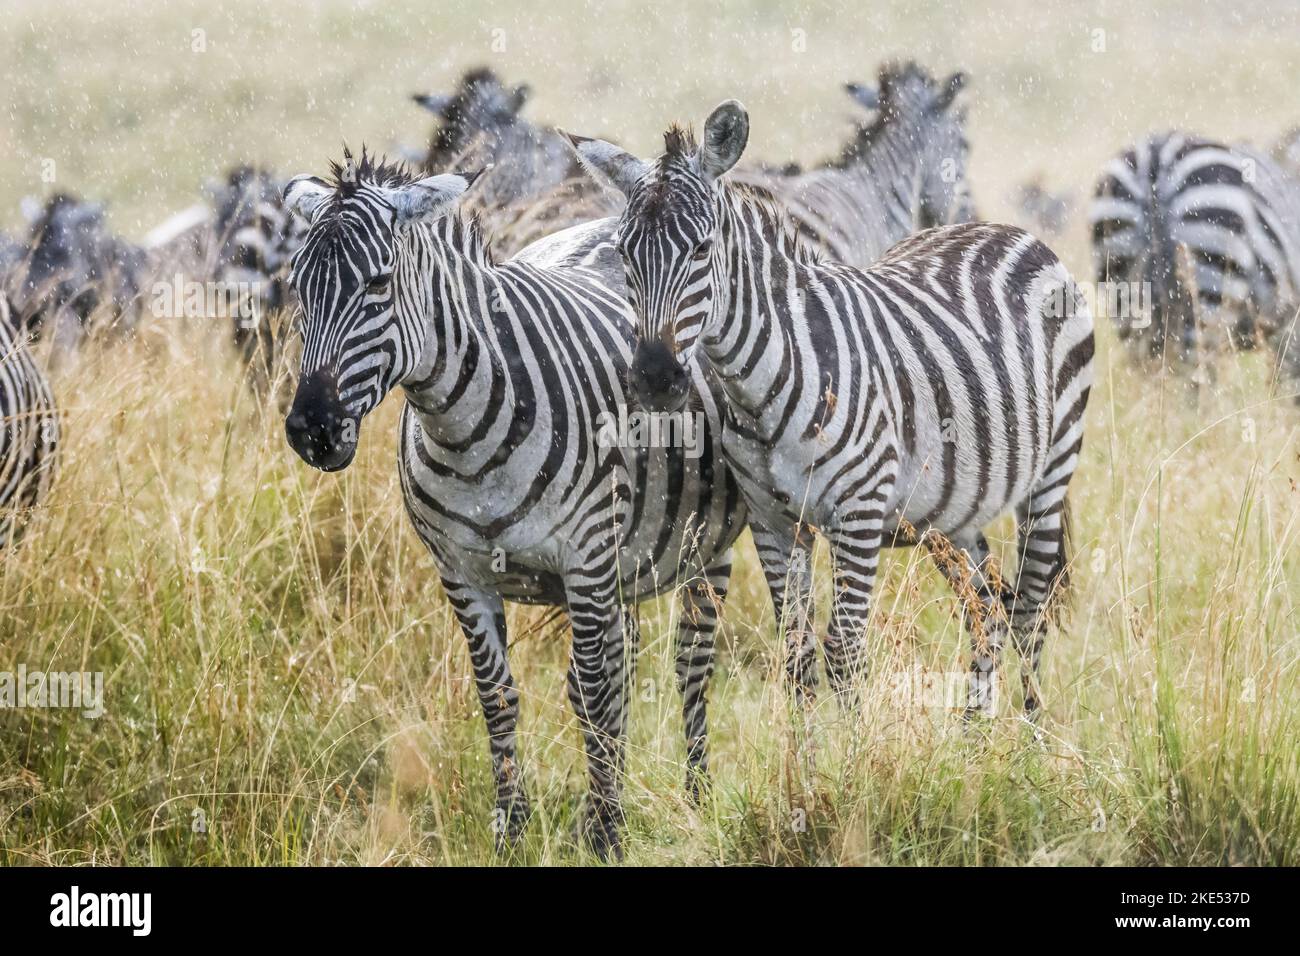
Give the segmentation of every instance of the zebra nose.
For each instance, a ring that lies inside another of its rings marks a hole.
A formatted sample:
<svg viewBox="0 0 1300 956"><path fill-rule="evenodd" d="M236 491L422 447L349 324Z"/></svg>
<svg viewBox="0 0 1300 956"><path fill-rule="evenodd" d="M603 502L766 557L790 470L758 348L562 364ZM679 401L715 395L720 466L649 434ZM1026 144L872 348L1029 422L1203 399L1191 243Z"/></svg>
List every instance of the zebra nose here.
<svg viewBox="0 0 1300 956"><path fill-rule="evenodd" d="M285 420L286 437L291 447L306 463L325 471L335 471L347 466L355 453L357 441L356 422L348 413L340 398L332 376L317 372L303 379L299 386L289 413Z"/></svg>
<svg viewBox="0 0 1300 956"><path fill-rule="evenodd" d="M669 412L678 410L684 405L689 391L689 373L662 341L646 341L638 344L634 352L629 378L633 395L641 406L650 412Z"/></svg>

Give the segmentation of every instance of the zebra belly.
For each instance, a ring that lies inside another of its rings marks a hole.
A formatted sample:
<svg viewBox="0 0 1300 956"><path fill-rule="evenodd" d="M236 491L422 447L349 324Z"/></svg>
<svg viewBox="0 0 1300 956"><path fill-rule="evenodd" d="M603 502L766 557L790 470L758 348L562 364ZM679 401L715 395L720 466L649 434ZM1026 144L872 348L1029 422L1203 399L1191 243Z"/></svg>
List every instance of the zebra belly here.
<svg viewBox="0 0 1300 956"><path fill-rule="evenodd" d="M421 441L418 420L407 408L403 422L400 469L407 514L443 572L514 601L543 604L564 604L566 575L607 563L609 551L577 552L577 543L591 539L593 506L616 525L618 590L624 604L647 599L672 588L729 549L744 523L743 513L721 516L717 505L726 490L725 470L713 469L717 487L709 488L703 467L711 458L684 459L679 486L670 481L669 456L681 456L677 449L650 449L644 485L637 488L627 469L621 466L598 484L604 493L615 483L631 489L633 500L619 503L575 500L560 480L517 515L504 516L500 499L483 488L431 473L411 453L412 442ZM682 519L704 511L713 497L713 513L693 520Z"/></svg>

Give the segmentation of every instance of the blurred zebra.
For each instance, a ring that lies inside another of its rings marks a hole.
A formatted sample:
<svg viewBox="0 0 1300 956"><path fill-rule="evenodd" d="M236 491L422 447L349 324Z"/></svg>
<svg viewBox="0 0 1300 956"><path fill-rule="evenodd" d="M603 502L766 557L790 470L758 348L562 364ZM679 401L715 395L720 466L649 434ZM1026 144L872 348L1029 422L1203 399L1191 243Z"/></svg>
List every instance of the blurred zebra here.
<svg viewBox="0 0 1300 956"><path fill-rule="evenodd" d="M1089 214L1095 270L1098 282L1144 284L1150 289L1150 310L1127 308L1112 316L1118 333L1140 357L1193 362L1201 351L1214 351L1225 337L1236 348L1252 348L1261 340L1271 340L1280 353L1283 366L1293 376L1300 374L1300 349L1296 348L1295 320L1300 284L1300 182L1263 154L1243 146L1232 146L1180 132L1156 134L1109 161L1097 186Z"/></svg>
<svg viewBox="0 0 1300 956"><path fill-rule="evenodd" d="M417 94L412 99L435 115L438 121L422 163L429 174L467 167L492 167L468 198L467 209L479 215L491 237L495 253L510 256L544 236L582 222L614 215L621 207L621 199L596 188L580 168L562 136L553 129L536 126L519 116L531 91L527 85L505 86L490 68L468 70L452 95Z"/></svg>
<svg viewBox="0 0 1300 956"><path fill-rule="evenodd" d="M417 94L412 98L439 119L423 164L428 172L442 172L467 162L497 166L476 189L478 202L487 208L505 206L536 197L569 180L582 179L578 165L561 136L551 130L538 127L519 116L531 90L526 84L506 88L490 68L468 70L452 95Z"/></svg>
<svg viewBox="0 0 1300 956"><path fill-rule="evenodd" d="M60 349L72 349L82 341L92 323L130 328L135 323L148 260L142 249L110 233L104 221L104 207L62 191L51 196L33 216L26 249L20 261L11 268L7 289L18 327L50 335Z"/></svg>
<svg viewBox="0 0 1300 956"><path fill-rule="evenodd" d="M1041 238L1057 238L1064 233L1074 211L1075 199L1072 193L1054 193L1047 188L1041 176L1020 185L1015 192L1014 203L1030 229Z"/></svg>
<svg viewBox="0 0 1300 956"><path fill-rule="evenodd" d="M33 360L25 342L26 332L16 326L4 297L0 295L0 547L14 539L31 509L44 497L54 477L60 433L58 412L46 377Z"/></svg>
<svg viewBox="0 0 1300 956"><path fill-rule="evenodd" d="M610 221L579 227L497 266L475 221L453 211L473 175L441 174L417 181L400 169L363 155L333 168L333 183L302 175L289 182L285 201L312 223L291 272L305 321L300 383L285 425L288 441L304 461L326 472L345 468L354 456L362 418L398 385L405 393L398 468L409 516L432 555L469 646L490 738L501 836L511 840L523 825L529 807L514 747L519 698L508 664L503 599L566 607L573 631L569 694L583 729L590 777L586 832L596 850L617 852L630 668L623 659L636 653L635 603L680 585L684 602L676 660L688 739L688 784L695 787L706 768L704 695L712 664L717 612L729 578L732 543L746 520L738 489L721 461L717 406L698 369L699 409L678 424L698 423L694 444L622 441L613 420L629 410L624 380L631 355L632 323L620 287L607 279L620 273L609 239Z"/></svg>
<svg viewBox="0 0 1300 956"><path fill-rule="evenodd" d="M879 72L879 91L851 83L845 88L859 105L876 111L872 122L860 126L839 157L821 168L788 177L739 172L736 180L766 187L784 204L799 231L813 247L846 264L865 268L893 244L921 228L976 218L965 173L969 149L964 129L965 115L955 101L966 80L964 74L956 72L940 83L916 63L885 64Z"/></svg>
<svg viewBox="0 0 1300 956"><path fill-rule="evenodd" d="M629 197L617 233L638 334L630 381L643 407L671 411L688 397L685 364L700 362L720 381L725 396L724 453L741 486L778 620L788 621L786 670L796 693L807 693L816 682L806 602L786 618L786 584L805 562L814 530L828 538L834 563L833 610L823 649L831 685L850 702L863 661L863 642L880 549L919 534L960 594L974 583L982 608L971 631L973 655L969 708L984 709L1003 642L1002 610L1023 659L1026 712L1037 711L1036 674L1046 623L1068 573L1067 489L1079 456L1092 373L1093 333L1089 309L1060 260L1042 243L1013 226L966 224L923 231L897 244L866 272L810 257L770 192L720 179L739 159L748 138L749 116L738 102L728 100L708 116L702 146L677 126L667 131L663 157L648 163L602 141L576 141L581 157ZM1018 518L1020 559L1014 588L985 575L990 549L981 529L1011 509ZM962 551L941 547L937 532Z"/></svg>
<svg viewBox="0 0 1300 956"><path fill-rule="evenodd" d="M243 164L228 171L224 182L213 191L213 239L217 264L215 279L227 288L243 290L250 301L241 301L237 314L231 316L233 340L259 391L272 384L277 353L274 314L293 305L288 279L290 260L305 238L306 225L288 209L283 200L283 191L288 182L263 169Z"/></svg>

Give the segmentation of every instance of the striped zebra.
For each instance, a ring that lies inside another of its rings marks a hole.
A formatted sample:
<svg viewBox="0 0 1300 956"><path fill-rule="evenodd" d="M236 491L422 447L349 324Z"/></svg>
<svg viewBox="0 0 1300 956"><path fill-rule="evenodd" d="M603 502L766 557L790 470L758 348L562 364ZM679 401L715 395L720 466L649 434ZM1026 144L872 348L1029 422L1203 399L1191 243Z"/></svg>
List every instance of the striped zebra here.
<svg viewBox="0 0 1300 956"><path fill-rule="evenodd" d="M273 382L277 342L270 316L291 306L288 276L290 258L302 243L306 227L283 203L283 191L287 183L265 170L243 164L228 171L224 182L213 191L214 212L212 237L216 261L215 279L227 287L248 289L251 301L241 303L240 314L231 317L233 341L256 387L263 392Z"/></svg>
<svg viewBox="0 0 1300 956"><path fill-rule="evenodd" d="M28 512L44 497L55 474L59 436L59 418L49 385L43 372L34 362L24 340L24 332L16 328L4 296L0 296L0 547L16 537Z"/></svg>
<svg viewBox="0 0 1300 956"><path fill-rule="evenodd" d="M820 168L789 177L739 172L738 181L767 187L785 207L807 242L839 262L865 268L896 242L922 228L975 219L966 173L969 148L964 131L965 115L955 101L966 80L961 72L939 82L915 62L882 65L876 91L851 83L845 88L860 106L875 110L873 122L861 126L837 159Z"/></svg>
<svg viewBox="0 0 1300 956"><path fill-rule="evenodd" d="M299 175L286 188L286 202L311 223L290 275L305 317L300 383L285 425L289 443L306 462L328 472L346 467L354 456L361 420L397 385L407 397L400 426L399 472L409 518L435 560L445 591L468 641L495 769L499 833L507 843L523 826L529 805L515 751L519 696L509 669L503 599L564 607L573 631L569 695L583 729L590 781L584 833L598 852L618 852L621 784L631 665L637 645L635 603L681 585L683 604L676 661L688 742L688 785L695 793L706 770L705 689L711 673L718 611L729 577L732 543L746 520L739 490L722 463L716 402L696 369L702 419L693 445L621 441L612 419L628 409L625 379L634 344L632 322L621 288L604 277L620 271L608 236L613 222L578 228L500 265L493 263L476 222L453 210L474 176L446 173L416 181L401 168L363 155L333 167L333 182Z"/></svg>
<svg viewBox="0 0 1300 956"><path fill-rule="evenodd" d="M1022 654L1026 712L1035 714L1039 701L1035 678L1045 627L1067 580L1068 559L1066 491L1078 460L1092 375L1093 335L1089 308L1058 258L1038 240L1013 226L968 223L924 231L893 247L866 272L810 256L769 192L721 179L740 157L748 137L748 114L733 100L711 113L698 149L691 134L675 126L665 136L666 152L650 163L601 141L573 138L582 160L628 196L616 236L639 329L631 380L643 405L657 409L677 408L688 392L683 364L700 361L720 380L725 397L724 453L741 486L778 620L786 622L787 673L798 696L810 693L816 679L806 595L806 552L817 529L828 539L834 563L834 603L823 649L830 685L850 703L863 655L863 637L881 547L906 543L914 529L959 592L973 584L982 606L972 617L973 668L968 707L985 709L1007 629ZM989 546L981 529L1013 509L1019 524L1019 578L1010 586L988 572Z"/></svg>
<svg viewBox="0 0 1300 956"><path fill-rule="evenodd" d="M26 253L10 278L10 291L18 326L52 338L60 350L71 350L79 346L93 326L128 329L134 325L148 264L146 252L108 230L104 205L62 192L52 195L32 217Z"/></svg>
<svg viewBox="0 0 1300 956"><path fill-rule="evenodd" d="M1139 357L1193 362L1201 351L1214 351L1224 339L1237 348L1252 348L1261 340L1272 340L1291 376L1300 375L1300 348L1295 347L1295 321L1300 285L1300 181L1263 154L1244 146L1232 146L1180 132L1157 134L1111 160L1099 181L1089 213L1097 281L1149 291L1149 308L1134 308L1132 293L1112 314L1119 335Z"/></svg>

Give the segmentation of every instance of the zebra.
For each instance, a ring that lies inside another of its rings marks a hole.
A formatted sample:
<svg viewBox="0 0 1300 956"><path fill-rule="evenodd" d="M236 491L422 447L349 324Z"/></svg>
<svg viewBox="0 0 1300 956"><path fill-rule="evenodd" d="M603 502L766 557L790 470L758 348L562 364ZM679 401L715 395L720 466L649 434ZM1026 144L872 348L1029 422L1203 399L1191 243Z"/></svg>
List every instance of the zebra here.
<svg viewBox="0 0 1300 956"><path fill-rule="evenodd" d="M223 182L212 190L214 213L211 239L216 260L215 279L229 288L247 290L250 297L231 318L232 339L241 360L249 370L251 383L258 392L266 392L274 382L278 338L271 318L275 313L292 308L291 293L287 280L290 259L305 237L305 224L283 203L283 190L288 183L268 170L245 164L229 169Z"/></svg>
<svg viewBox="0 0 1300 956"><path fill-rule="evenodd" d="M59 416L48 381L33 359L25 343L26 332L15 325L4 296L0 296L0 548L14 540L28 514L46 495L56 470L60 430Z"/></svg>
<svg viewBox="0 0 1300 956"><path fill-rule="evenodd" d="M1214 351L1222 339L1241 349L1254 348L1259 340L1272 340L1286 371L1300 377L1300 350L1294 328L1300 285L1300 181L1264 154L1244 145L1230 145L1176 130L1153 135L1110 160L1099 180L1089 212L1095 273L1099 283L1125 283L1138 290L1149 289L1149 309L1132 307L1133 296L1111 316L1119 335L1139 358L1194 362L1201 351Z"/></svg>
<svg viewBox="0 0 1300 956"><path fill-rule="evenodd" d="M26 254L11 271L9 292L19 327L50 335L62 351L80 345L92 323L132 326L144 284L148 258L142 249L110 232L105 224L105 207L63 191L52 195L32 216Z"/></svg>
<svg viewBox="0 0 1300 956"><path fill-rule="evenodd" d="M875 111L873 121L861 126L838 158L820 168L790 177L739 172L738 180L768 188L784 204L798 229L809 243L839 262L865 268L894 243L919 229L976 218L965 173L969 149L964 130L965 113L955 102L967 79L960 71L938 82L923 68L911 61L881 66L876 90L852 82L845 89L859 105Z"/></svg>
<svg viewBox="0 0 1300 956"><path fill-rule="evenodd" d="M451 95L417 94L411 99L436 116L438 122L422 164L429 175L468 165L490 165L494 168L475 189L466 202L485 221L497 251L510 256L541 238L569 226L614 215L622 208L608 193L592 187L562 136L553 130L535 125L520 116L531 90L527 83L507 87L489 67L469 70Z"/></svg>
<svg viewBox="0 0 1300 956"><path fill-rule="evenodd" d="M502 843L513 842L527 818L528 802L515 751L519 696L507 662L504 599L566 608L573 632L569 695L583 729L590 780L584 834L598 853L620 853L620 793L631 664L637 642L635 603L681 584L683 604L676 663L686 725L688 786L696 797L707 772L705 689L712 671L714 635L730 572L731 546L746 521L738 487L722 462L716 401L697 368L702 422L692 458L685 447L640 447L618 441L608 416L628 407L624 380L632 352L632 320L620 286L605 279L620 272L608 236L613 222L580 227L498 266L490 255L477 221L454 209L477 174L440 174L416 180L403 168L363 153L332 166L332 181L297 175L286 188L286 203L311 223L289 278L301 304L304 340L300 381L285 425L289 444L306 463L328 472L351 462L364 416L398 385L407 397L400 423L399 471L408 517L429 549L468 644L490 739Z"/></svg>
<svg viewBox="0 0 1300 956"><path fill-rule="evenodd" d="M638 335L630 379L642 405L666 411L689 399L685 367L701 361L721 383L726 407L722 437L726 460L739 480L778 621L786 621L786 671L797 699L811 697L817 680L807 598L806 552L816 531L828 538L834 566L833 609L822 649L832 689L851 707L863 661L863 639L880 548L921 540L957 589L976 588L981 610L971 618L973 657L967 710L986 710L1007 630L1022 654L1025 712L1033 718L1040 707L1035 677L1046 627L1069 581L1067 488L1079 459L1094 347L1090 308L1059 259L1042 242L1014 227L981 222L923 230L896 245L865 272L809 253L770 192L721 178L741 156L749 134L748 114L739 103L727 100L709 115L700 147L690 132L674 125L665 135L665 154L647 162L601 140L571 139L586 165L628 197L616 234ZM1009 585L990 572L990 549L982 528L1011 509L1019 521L1019 579Z"/></svg>

